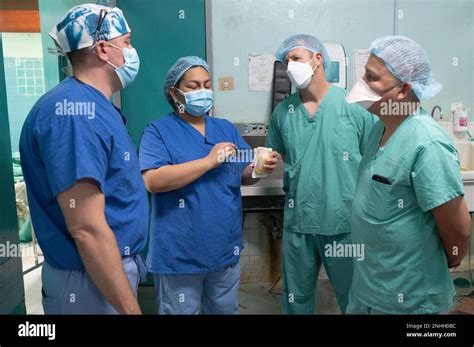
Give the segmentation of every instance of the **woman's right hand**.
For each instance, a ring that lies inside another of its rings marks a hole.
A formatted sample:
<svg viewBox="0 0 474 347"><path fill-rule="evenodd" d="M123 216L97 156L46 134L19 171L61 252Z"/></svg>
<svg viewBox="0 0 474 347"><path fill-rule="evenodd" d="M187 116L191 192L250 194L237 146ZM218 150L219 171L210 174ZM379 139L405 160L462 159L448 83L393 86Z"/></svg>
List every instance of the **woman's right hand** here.
<svg viewBox="0 0 474 347"><path fill-rule="evenodd" d="M223 142L215 145L210 152L206 158L210 162L211 168L215 168L219 166L224 162L230 157L236 154L237 150L236 145L230 142Z"/></svg>

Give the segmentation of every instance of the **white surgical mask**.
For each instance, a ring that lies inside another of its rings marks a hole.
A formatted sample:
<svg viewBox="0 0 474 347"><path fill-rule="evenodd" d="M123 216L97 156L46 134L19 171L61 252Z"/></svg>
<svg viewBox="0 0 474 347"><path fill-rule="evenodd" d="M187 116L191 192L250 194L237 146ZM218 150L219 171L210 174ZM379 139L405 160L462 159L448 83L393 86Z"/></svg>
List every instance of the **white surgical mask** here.
<svg viewBox="0 0 474 347"><path fill-rule="evenodd" d="M310 64L314 57L308 62L303 63L299 62L289 61L287 69L287 74L292 84L298 89L305 89L310 83L315 70L320 66L318 65L313 69Z"/></svg>

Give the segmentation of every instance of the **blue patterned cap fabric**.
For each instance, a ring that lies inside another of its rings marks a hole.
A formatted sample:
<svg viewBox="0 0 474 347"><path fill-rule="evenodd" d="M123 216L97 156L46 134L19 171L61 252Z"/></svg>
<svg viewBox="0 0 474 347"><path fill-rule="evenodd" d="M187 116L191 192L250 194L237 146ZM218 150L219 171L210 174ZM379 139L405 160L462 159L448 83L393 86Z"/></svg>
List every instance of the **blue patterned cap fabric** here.
<svg viewBox="0 0 474 347"><path fill-rule="evenodd" d="M94 4L83 4L71 8L59 22L52 29L49 34L54 41L58 49L62 53L66 53L82 49L93 45L98 23L100 12L103 9L107 11L105 18L102 23L97 39L100 40L110 40L128 33L131 31L120 9L116 7L115 8Z"/></svg>

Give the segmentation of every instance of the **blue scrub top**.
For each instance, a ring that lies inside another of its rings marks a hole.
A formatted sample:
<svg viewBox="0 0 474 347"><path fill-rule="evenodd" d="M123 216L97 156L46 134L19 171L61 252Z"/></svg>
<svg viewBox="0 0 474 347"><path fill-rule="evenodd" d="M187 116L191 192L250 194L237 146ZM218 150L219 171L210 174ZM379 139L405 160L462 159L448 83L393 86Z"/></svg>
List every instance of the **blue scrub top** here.
<svg viewBox="0 0 474 347"><path fill-rule="evenodd" d="M136 149L127 132L126 121L119 109L115 108L100 91L74 78L67 78L39 99L30 112L23 126L20 141L20 150L23 173L26 183L31 215L37 238L47 263L56 268L75 270L83 270L83 265L74 242L70 235L56 198L58 194L72 187L77 180L87 178L95 180L105 197L105 213L106 219L116 238L122 257L135 255L143 249L147 241L148 215L148 201L145 188L140 173Z"/></svg>
<svg viewBox="0 0 474 347"><path fill-rule="evenodd" d="M146 260L149 271L162 274L192 274L215 271L239 261L239 256L242 249L242 206L240 189L242 171L251 161L250 156L240 155L241 160L224 163L218 167L209 171L193 182L182 188L167 192L152 194L152 211L149 254ZM141 170L156 169L166 165L175 165L203 158L208 155L214 145L223 142L232 142L241 150L251 150L236 128L227 120L205 116L205 137L178 115L170 114L150 123L145 129L140 144L139 157Z"/></svg>

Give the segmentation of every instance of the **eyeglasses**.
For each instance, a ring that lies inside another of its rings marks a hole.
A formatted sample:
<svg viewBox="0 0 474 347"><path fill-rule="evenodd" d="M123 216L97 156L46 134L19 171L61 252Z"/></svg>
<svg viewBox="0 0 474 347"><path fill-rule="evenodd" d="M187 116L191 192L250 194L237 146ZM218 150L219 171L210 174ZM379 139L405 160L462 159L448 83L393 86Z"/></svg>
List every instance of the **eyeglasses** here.
<svg viewBox="0 0 474 347"><path fill-rule="evenodd" d="M99 37L99 35L101 32L101 28L104 20L108 13L105 9L101 9L99 14L98 23L94 36L94 42L93 40L94 45L94 47Z"/></svg>

